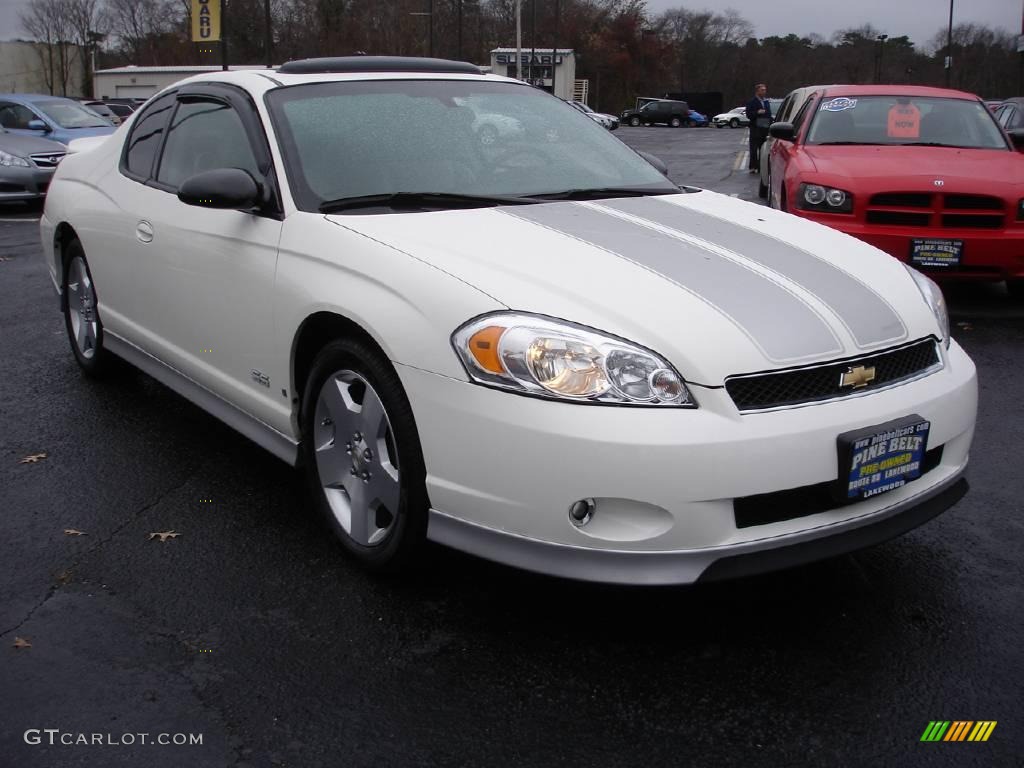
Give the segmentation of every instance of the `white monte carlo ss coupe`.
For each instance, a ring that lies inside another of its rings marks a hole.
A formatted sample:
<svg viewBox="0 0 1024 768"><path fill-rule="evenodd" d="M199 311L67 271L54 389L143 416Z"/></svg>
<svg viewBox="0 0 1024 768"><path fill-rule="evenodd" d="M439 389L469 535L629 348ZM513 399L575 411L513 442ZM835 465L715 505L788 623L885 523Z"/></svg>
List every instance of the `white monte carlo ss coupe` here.
<svg viewBox="0 0 1024 768"><path fill-rule="evenodd" d="M44 256L60 298L73 353L86 372L99 374L115 354L150 374L308 475L315 500L346 549L371 569L406 565L427 539L530 570L595 581L662 584L730 577L820 559L890 538L942 512L962 497L978 399L974 364L951 336L942 294L930 280L862 242L815 223L704 190L676 187L653 164L562 101L522 83L441 60L361 57L293 62L274 70L200 74L157 94L111 136L74 142L51 187L41 223ZM524 132L483 146L471 128L477 101L523 123Z"/></svg>

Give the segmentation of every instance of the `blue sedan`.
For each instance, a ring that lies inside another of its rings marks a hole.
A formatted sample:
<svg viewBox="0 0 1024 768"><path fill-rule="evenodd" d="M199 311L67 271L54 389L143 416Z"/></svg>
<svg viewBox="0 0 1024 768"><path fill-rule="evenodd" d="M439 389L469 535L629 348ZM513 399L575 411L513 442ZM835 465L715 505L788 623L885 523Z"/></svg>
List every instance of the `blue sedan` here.
<svg viewBox="0 0 1024 768"><path fill-rule="evenodd" d="M111 122L72 99L49 95L25 94L0 94L0 125L11 133L48 139L66 145L74 139L113 133L116 128Z"/></svg>

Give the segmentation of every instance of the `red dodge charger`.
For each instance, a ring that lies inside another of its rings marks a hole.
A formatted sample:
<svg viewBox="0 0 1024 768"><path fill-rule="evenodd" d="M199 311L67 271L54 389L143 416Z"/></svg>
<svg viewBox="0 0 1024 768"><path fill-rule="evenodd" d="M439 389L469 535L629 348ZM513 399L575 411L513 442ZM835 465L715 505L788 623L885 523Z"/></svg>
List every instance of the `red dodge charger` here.
<svg viewBox="0 0 1024 768"><path fill-rule="evenodd" d="M791 122L773 124L768 197L771 205L851 234L934 276L1007 281L1011 292L1024 297L1024 155L1015 150L1024 144L1024 131L1005 133L979 98L965 92L914 86L828 86L810 94Z"/></svg>

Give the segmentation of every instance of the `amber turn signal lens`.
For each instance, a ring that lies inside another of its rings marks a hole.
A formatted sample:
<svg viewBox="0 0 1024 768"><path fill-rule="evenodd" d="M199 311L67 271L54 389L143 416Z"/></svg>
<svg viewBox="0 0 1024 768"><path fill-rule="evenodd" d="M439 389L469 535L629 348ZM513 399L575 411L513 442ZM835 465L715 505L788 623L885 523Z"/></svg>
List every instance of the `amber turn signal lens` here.
<svg viewBox="0 0 1024 768"><path fill-rule="evenodd" d="M497 374L502 374L506 371L500 360L498 349L500 338L507 328L498 326L489 326L474 333L468 341L468 348L476 364L483 370Z"/></svg>

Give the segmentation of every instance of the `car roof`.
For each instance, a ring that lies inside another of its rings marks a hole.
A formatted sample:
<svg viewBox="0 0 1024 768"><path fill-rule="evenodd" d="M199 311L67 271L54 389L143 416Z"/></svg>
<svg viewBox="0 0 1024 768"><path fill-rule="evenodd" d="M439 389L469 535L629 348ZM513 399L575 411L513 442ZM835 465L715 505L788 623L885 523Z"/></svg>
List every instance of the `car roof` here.
<svg viewBox="0 0 1024 768"><path fill-rule="evenodd" d="M277 69L256 69L220 71L198 73L175 83L159 92L163 93L190 85L209 83L220 83L234 85L257 95L276 88L315 83L380 80L463 80L507 83L529 88L528 84L516 79L492 74L463 72L416 71L410 70L341 72L282 72Z"/></svg>
<svg viewBox="0 0 1024 768"><path fill-rule="evenodd" d="M968 92L950 89L922 86L891 84L893 85L832 85L824 87L824 95L829 97L854 96L890 96L895 95L904 96L954 98L975 101L979 100L977 96Z"/></svg>

